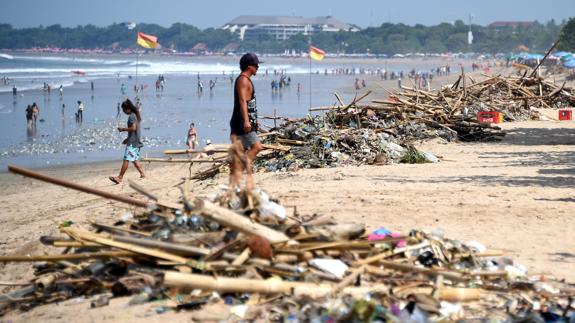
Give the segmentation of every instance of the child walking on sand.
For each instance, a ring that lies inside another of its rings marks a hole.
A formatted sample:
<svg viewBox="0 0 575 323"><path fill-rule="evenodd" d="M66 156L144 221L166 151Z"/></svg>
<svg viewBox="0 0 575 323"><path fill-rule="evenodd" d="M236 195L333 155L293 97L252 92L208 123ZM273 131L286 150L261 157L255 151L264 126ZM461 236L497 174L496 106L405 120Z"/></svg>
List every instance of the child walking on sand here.
<svg viewBox="0 0 575 323"><path fill-rule="evenodd" d="M132 162L140 174L140 178L146 178L140 162L140 149L143 145L140 139L140 127L141 117L140 110L128 99L122 103L121 107L124 113L128 115L127 128L118 127L118 132L128 132L128 136L123 142L126 146L122 165L118 176L116 177L110 176L109 179L116 184L121 184L124 175L128 168L130 162Z"/></svg>

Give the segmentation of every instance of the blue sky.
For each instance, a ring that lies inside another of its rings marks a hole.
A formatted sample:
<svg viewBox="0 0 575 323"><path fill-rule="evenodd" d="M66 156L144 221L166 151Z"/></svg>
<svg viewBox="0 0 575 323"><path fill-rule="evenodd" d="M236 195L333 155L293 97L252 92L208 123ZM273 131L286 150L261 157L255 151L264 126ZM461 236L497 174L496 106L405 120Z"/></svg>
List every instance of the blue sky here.
<svg viewBox="0 0 575 323"><path fill-rule="evenodd" d="M575 16L575 0L548 0L544 1L526 0L521 1L515 0L418 0L398 1L374 0L336 0L329 1L295 0L279 1L275 0L233 1L208 0L202 1L186 0L49 0L2 0L0 14L0 22L9 23L16 27L25 27L56 24L71 26L90 24L105 26L115 22L129 21L155 23L168 26L175 22L183 22L202 28L219 27L239 15L292 15L310 17L331 15L343 21L364 27L380 25L384 22L432 25L442 22L452 22L458 19L466 21L471 13L474 17L472 23L486 25L497 20L516 21L529 21L536 20L543 22L553 19L559 22L571 16Z"/></svg>

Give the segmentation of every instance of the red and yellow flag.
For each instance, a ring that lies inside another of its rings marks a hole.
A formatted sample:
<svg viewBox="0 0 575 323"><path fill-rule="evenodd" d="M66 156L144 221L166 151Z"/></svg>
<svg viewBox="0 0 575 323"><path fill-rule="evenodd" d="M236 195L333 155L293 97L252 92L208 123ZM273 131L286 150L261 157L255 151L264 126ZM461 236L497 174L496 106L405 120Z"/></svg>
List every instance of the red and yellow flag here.
<svg viewBox="0 0 575 323"><path fill-rule="evenodd" d="M310 46L310 57L315 60L320 61L324 59L325 53L324 51L316 47L312 46Z"/></svg>
<svg viewBox="0 0 575 323"><path fill-rule="evenodd" d="M155 36L145 34L141 32L138 32L138 37L137 42L141 47L148 48L154 48L158 47L157 37Z"/></svg>

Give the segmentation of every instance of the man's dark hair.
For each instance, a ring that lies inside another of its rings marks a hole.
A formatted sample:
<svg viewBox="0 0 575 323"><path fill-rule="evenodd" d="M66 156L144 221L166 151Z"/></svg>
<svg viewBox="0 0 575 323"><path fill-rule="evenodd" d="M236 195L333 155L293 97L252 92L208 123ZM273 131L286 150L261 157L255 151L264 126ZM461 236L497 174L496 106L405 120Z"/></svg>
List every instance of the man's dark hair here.
<svg viewBox="0 0 575 323"><path fill-rule="evenodd" d="M246 64L247 65L240 65L240 70L243 72L250 66Z"/></svg>

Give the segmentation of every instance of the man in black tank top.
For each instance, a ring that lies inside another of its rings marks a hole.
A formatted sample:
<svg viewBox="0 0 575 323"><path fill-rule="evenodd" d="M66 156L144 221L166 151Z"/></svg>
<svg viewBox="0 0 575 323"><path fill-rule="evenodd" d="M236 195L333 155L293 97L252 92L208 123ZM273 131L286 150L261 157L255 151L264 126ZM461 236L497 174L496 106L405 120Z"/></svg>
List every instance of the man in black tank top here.
<svg viewBox="0 0 575 323"><path fill-rule="evenodd" d="M253 84L251 80L251 76L256 75L260 62L256 55L252 53L247 53L241 57L240 62L241 73L236 79L234 86L234 104L233 113L230 122L232 142L235 138L240 140L247 153L248 158L253 161L262 147L256 132L258 127L257 116L257 109L255 91Z"/></svg>

